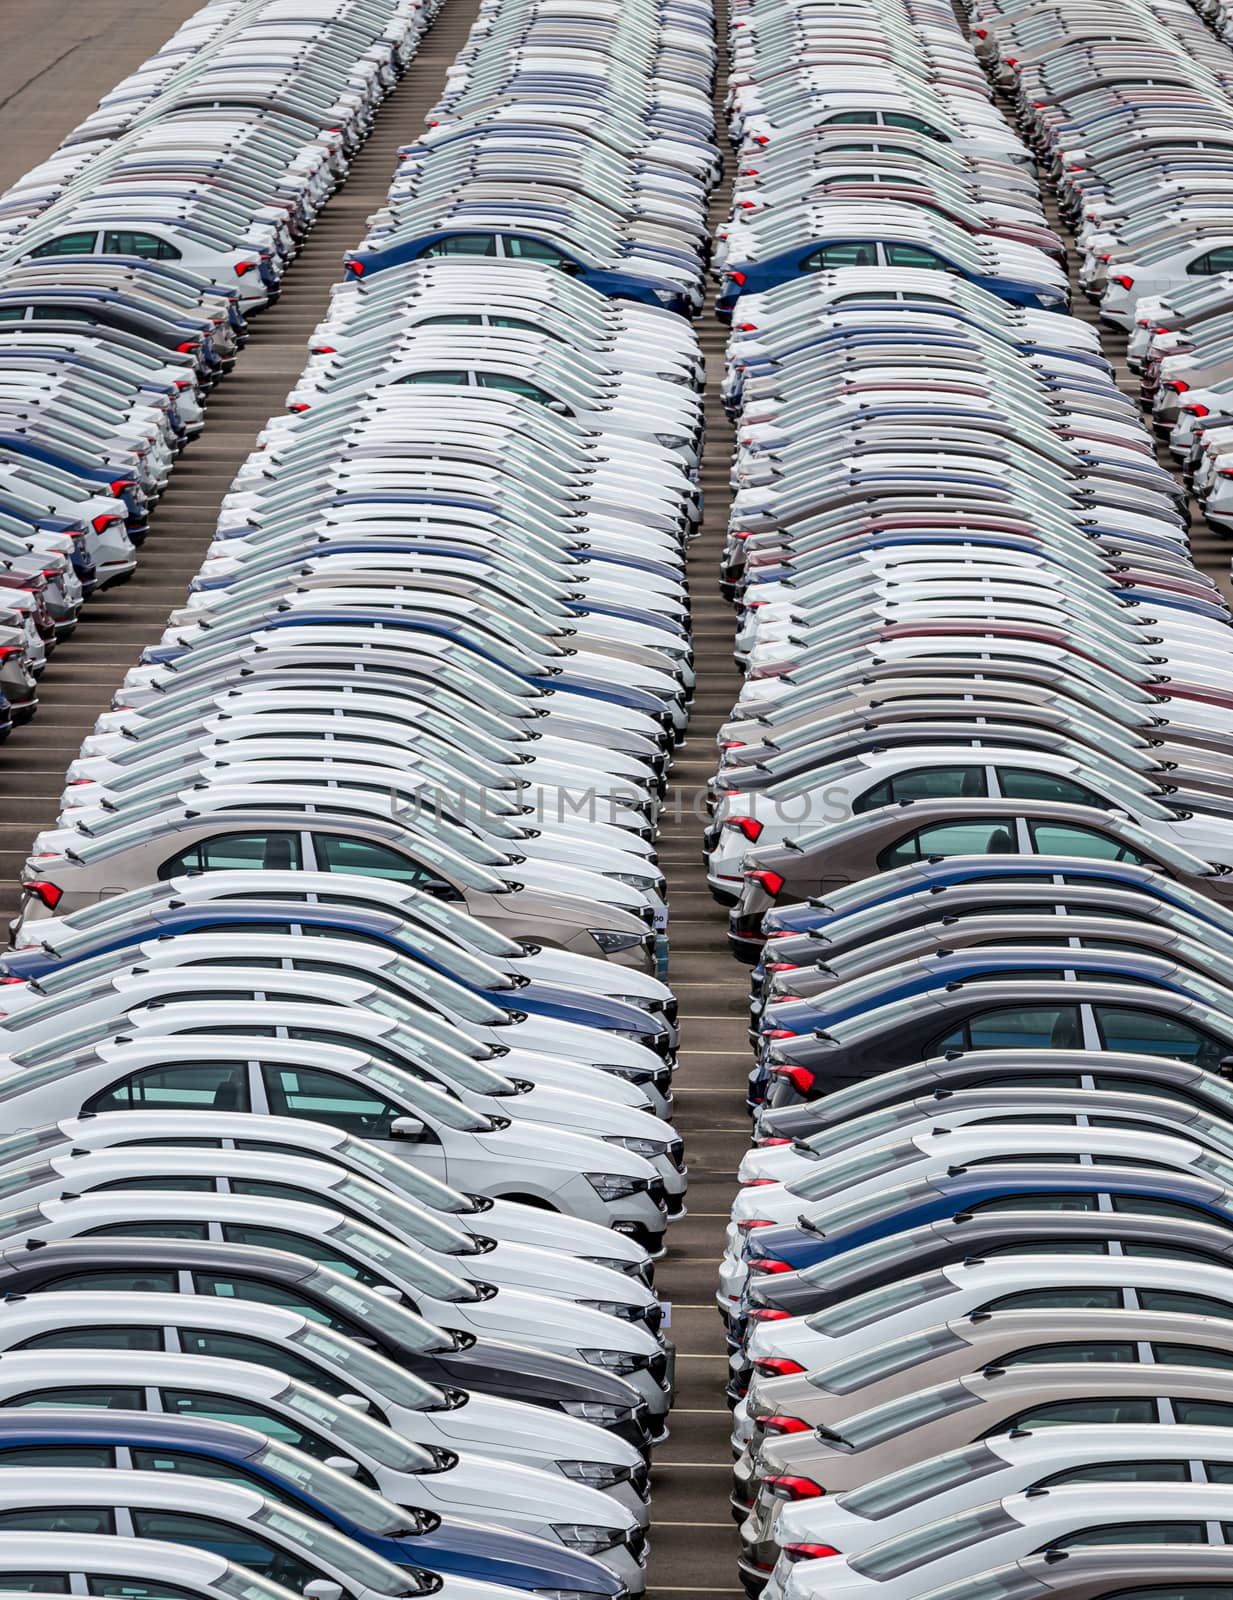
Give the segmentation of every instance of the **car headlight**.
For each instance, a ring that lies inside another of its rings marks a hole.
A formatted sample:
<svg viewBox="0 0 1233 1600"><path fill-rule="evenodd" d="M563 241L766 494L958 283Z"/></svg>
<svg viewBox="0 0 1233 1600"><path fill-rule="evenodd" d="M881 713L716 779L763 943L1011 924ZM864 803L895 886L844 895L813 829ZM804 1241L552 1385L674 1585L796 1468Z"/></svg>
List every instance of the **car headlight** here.
<svg viewBox="0 0 1233 1600"><path fill-rule="evenodd" d="M561 1543L580 1552L592 1555L611 1549L623 1541L620 1530L594 1525L565 1523L551 1525Z"/></svg>
<svg viewBox="0 0 1233 1600"><path fill-rule="evenodd" d="M623 932L601 929L591 929L587 931L605 955L623 952L641 945L643 937L640 933Z"/></svg>
<svg viewBox="0 0 1233 1600"><path fill-rule="evenodd" d="M648 1160L652 1160L666 1152L667 1146L664 1142L638 1137L606 1136L604 1141L621 1147Z"/></svg>
<svg viewBox="0 0 1233 1600"><path fill-rule="evenodd" d="M599 1489L608 1489L630 1477L630 1469L603 1462L564 1460L556 1463L558 1470L566 1477ZM617 1407L596 1407L605 1411L618 1412Z"/></svg>
<svg viewBox="0 0 1233 1600"><path fill-rule="evenodd" d="M678 293L675 289L659 288L655 288L652 292L656 300L662 305L669 306L675 303L678 297Z"/></svg>
<svg viewBox="0 0 1233 1600"><path fill-rule="evenodd" d="M602 1200L609 1201L630 1197L641 1192L646 1192L649 1188L648 1180L641 1177L626 1176L621 1174L599 1173L586 1173L585 1178Z"/></svg>
<svg viewBox="0 0 1233 1600"><path fill-rule="evenodd" d="M616 1405L589 1401L571 1401L563 1403L561 1408L564 1413L603 1426L612 1426L622 1422L630 1415L629 1408ZM559 1464L567 1476L576 1476L568 1470L571 1466L593 1465L586 1463L571 1463L563 1462Z"/></svg>
<svg viewBox="0 0 1233 1600"><path fill-rule="evenodd" d="M578 1351L579 1357L589 1364L599 1366L622 1375L632 1373L641 1369L646 1363L646 1359L631 1352L597 1348L585 1348Z"/></svg>
<svg viewBox="0 0 1233 1600"><path fill-rule="evenodd" d="M658 1068L636 1067L613 1063L596 1063L599 1069L637 1085L663 1082L671 1077L671 1067L667 1065Z"/></svg>
<svg viewBox="0 0 1233 1600"><path fill-rule="evenodd" d="M642 1314L643 1307L626 1302L617 1302L609 1300L586 1299L575 1302L582 1306L627 1321L637 1320Z"/></svg>
<svg viewBox="0 0 1233 1600"><path fill-rule="evenodd" d="M665 433L656 433L652 436L663 448L673 450L681 450L689 448L691 442L688 436Z"/></svg>

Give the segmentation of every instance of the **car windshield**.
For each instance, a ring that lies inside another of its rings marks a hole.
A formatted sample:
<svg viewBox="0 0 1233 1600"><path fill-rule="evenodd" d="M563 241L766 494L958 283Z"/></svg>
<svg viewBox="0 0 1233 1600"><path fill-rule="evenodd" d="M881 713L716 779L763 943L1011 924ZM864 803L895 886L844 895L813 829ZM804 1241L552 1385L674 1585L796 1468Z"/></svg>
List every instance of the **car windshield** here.
<svg viewBox="0 0 1233 1600"><path fill-rule="evenodd" d="M331 1269L320 1267L306 1280L306 1284L350 1320L360 1320L374 1332L392 1343L415 1351L430 1352L449 1347L450 1337L405 1308L361 1285L354 1284Z"/></svg>
<svg viewBox="0 0 1233 1600"><path fill-rule="evenodd" d="M266 1501L252 1516L252 1522L269 1529L322 1563L375 1593L396 1596L427 1592L433 1585L425 1578L416 1581L408 1571L373 1554L357 1541L343 1535L319 1521L310 1519L293 1509Z"/></svg>
<svg viewBox="0 0 1233 1600"><path fill-rule="evenodd" d="M374 1389L394 1403L409 1409L419 1409L439 1405L441 1398L440 1392L394 1363L367 1350L355 1340L318 1325L309 1325L291 1336L291 1343L299 1345L353 1376L357 1384Z"/></svg>
<svg viewBox="0 0 1233 1600"><path fill-rule="evenodd" d="M1002 1470L1007 1464L986 1445L982 1443L943 1454L876 1479L870 1483L839 1497L836 1504L850 1514L876 1520L895 1514L923 1500L979 1478Z"/></svg>
<svg viewBox="0 0 1233 1600"><path fill-rule="evenodd" d="M463 1213L471 1209L465 1198L420 1170L368 1141L348 1136L331 1152L336 1156L375 1175L387 1189L404 1193L437 1211L452 1213Z"/></svg>
<svg viewBox="0 0 1233 1600"><path fill-rule="evenodd" d="M839 1337L910 1308L949 1294L954 1287L944 1272L933 1272L924 1275L875 1288L807 1318L807 1325L816 1332L832 1337Z"/></svg>
<svg viewBox="0 0 1233 1600"><path fill-rule="evenodd" d="M340 1445L397 1472L415 1473L433 1469L436 1459L426 1450L368 1418L358 1411L317 1390L293 1381L274 1397L279 1404L315 1425L332 1440L337 1439Z"/></svg>
<svg viewBox="0 0 1233 1600"><path fill-rule="evenodd" d="M415 1290L445 1301L466 1301L475 1299L477 1294L472 1285L450 1273L433 1265L429 1260L385 1234L348 1220L341 1223L329 1231L329 1237L344 1244L351 1253L384 1272L393 1274Z"/></svg>
<svg viewBox="0 0 1233 1600"><path fill-rule="evenodd" d="M414 1531L416 1524L414 1514L404 1510L331 1467L278 1444L270 1444L254 1458L254 1463L335 1511L342 1517L367 1533L390 1537Z"/></svg>

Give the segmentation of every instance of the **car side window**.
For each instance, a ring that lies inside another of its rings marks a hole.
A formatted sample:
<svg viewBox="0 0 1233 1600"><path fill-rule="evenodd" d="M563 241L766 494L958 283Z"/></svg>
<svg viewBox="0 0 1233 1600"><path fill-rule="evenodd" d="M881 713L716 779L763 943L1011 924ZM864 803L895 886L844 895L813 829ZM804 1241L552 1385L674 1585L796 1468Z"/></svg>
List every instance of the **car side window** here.
<svg viewBox="0 0 1233 1600"><path fill-rule="evenodd" d="M271 1495L271 1486L259 1476L228 1462L190 1452L131 1448L133 1469L143 1471L177 1473L193 1476L200 1476L256 1489L264 1495Z"/></svg>
<svg viewBox="0 0 1233 1600"><path fill-rule="evenodd" d="M848 267L870 267L878 265L876 246L870 241L850 241L821 247L811 252L799 261L798 270L803 273L811 273Z"/></svg>
<svg viewBox="0 0 1233 1600"><path fill-rule="evenodd" d="M106 1349L161 1351L165 1348L162 1329L153 1327L103 1326L90 1328L60 1328L36 1335L15 1345L14 1349L73 1350Z"/></svg>
<svg viewBox="0 0 1233 1600"><path fill-rule="evenodd" d="M103 1445L56 1445L52 1446L19 1446L0 1450L0 1468L6 1467L108 1469L115 1465L114 1452L111 1447Z"/></svg>
<svg viewBox="0 0 1233 1600"><path fill-rule="evenodd" d="M96 230L90 230L66 234L45 242L29 253L32 258L40 258L65 255L89 255L94 253L97 234Z"/></svg>
<svg viewBox="0 0 1233 1600"><path fill-rule="evenodd" d="M70 1408L141 1411L146 1410L144 1392L141 1388L121 1386L65 1386L38 1390L15 1396L3 1404L7 1407L29 1409Z"/></svg>
<svg viewBox="0 0 1233 1600"><path fill-rule="evenodd" d="M103 254L133 256L151 260L178 260L182 258L182 252L168 241L142 231L126 230L108 230L104 233Z"/></svg>
<svg viewBox="0 0 1233 1600"><path fill-rule="evenodd" d="M452 885L445 882L436 874L393 848L372 842L328 834L313 833L312 838L313 849L319 870L382 879L413 887L439 898L460 898Z"/></svg>
<svg viewBox="0 0 1233 1600"><path fill-rule="evenodd" d="M964 854L1017 853L1017 846L1013 819L993 818L940 823L918 829L881 851L877 863L880 870L886 871L915 860Z"/></svg>
<svg viewBox="0 0 1233 1600"><path fill-rule="evenodd" d="M115 1533L114 1513L107 1507L75 1507L24 1507L0 1511L0 1532L33 1531L57 1533L111 1535Z"/></svg>
<svg viewBox="0 0 1233 1600"><path fill-rule="evenodd" d="M1050 1542L1049 1549L1068 1549L1107 1545L1207 1543L1206 1524L1201 1521L1161 1521L1115 1524L1079 1530Z"/></svg>
<svg viewBox="0 0 1233 1600"><path fill-rule="evenodd" d="M331 1245L328 1239L319 1239L305 1235L296 1235L274 1227L230 1223L224 1225L222 1231L225 1242L259 1246L263 1248L282 1250L329 1267L368 1286L373 1286L384 1281L379 1275L339 1254Z"/></svg>
<svg viewBox="0 0 1233 1600"><path fill-rule="evenodd" d="M1136 1291L1142 1309L1150 1311L1163 1311L1177 1314L1205 1316L1225 1320L1233 1320L1233 1301L1226 1301L1210 1296L1178 1290L1143 1288Z"/></svg>
<svg viewBox="0 0 1233 1600"><path fill-rule="evenodd" d="M1035 852L1041 855L1057 855L1123 862L1138 865L1151 865L1150 859L1119 840L1096 829L1073 824L1037 821L1030 819L1028 825Z"/></svg>
<svg viewBox="0 0 1233 1600"><path fill-rule="evenodd" d="M206 1241L209 1237L209 1223L202 1221L156 1222L148 1221L112 1224L84 1230L81 1236L88 1238L119 1238Z"/></svg>
<svg viewBox="0 0 1233 1600"><path fill-rule="evenodd" d="M955 1049L1073 1049L1082 1047L1082 1026L1079 1007L1064 1005L998 1007L974 1015L961 1026L936 1040L924 1053L931 1056Z"/></svg>
<svg viewBox="0 0 1233 1600"><path fill-rule="evenodd" d="M246 1066L236 1061L217 1061L146 1069L116 1083L92 1097L82 1109L87 1113L140 1109L178 1109L246 1111L252 1110Z"/></svg>
<svg viewBox="0 0 1233 1600"><path fill-rule="evenodd" d="M252 870L299 870L302 865L299 834L292 832L221 835L189 846L161 864L157 872L158 880L164 881L180 875L213 871Z"/></svg>
<svg viewBox="0 0 1233 1600"><path fill-rule="evenodd" d="M1060 1287L1020 1291L999 1297L987 1303L980 1309L985 1312L1031 1309L1120 1309L1125 1305L1123 1291L1115 1286L1083 1287L1077 1286L1068 1288Z"/></svg>
<svg viewBox="0 0 1233 1600"><path fill-rule="evenodd" d="M1204 276L1233 272L1233 248L1223 247L1205 253L1190 263L1186 269L1187 275Z"/></svg>
<svg viewBox="0 0 1233 1600"><path fill-rule="evenodd" d="M1183 1460L1144 1460L1140 1461L1115 1461L1069 1468L1039 1480L1031 1487L1035 1489L1076 1484L1124 1482L1190 1482L1190 1464Z"/></svg>
<svg viewBox="0 0 1233 1600"><path fill-rule="evenodd" d="M193 1283L196 1293L227 1299L243 1300L291 1309L308 1319L359 1339L368 1337L360 1324L318 1306L296 1291L275 1283L232 1275L204 1272L193 1272Z"/></svg>
<svg viewBox="0 0 1233 1600"><path fill-rule="evenodd" d="M39 1286L44 1289L62 1292L99 1291L111 1293L177 1293L178 1283L177 1274L173 1271L111 1271L101 1270L80 1272L55 1278Z"/></svg>
<svg viewBox="0 0 1233 1600"><path fill-rule="evenodd" d="M965 1210L974 1214L1003 1213L1028 1210L1037 1211L1089 1213L1099 1211L1099 1200L1097 1194L1083 1192L1042 1194L1028 1193L1006 1196L966 1206ZM1083 1241L1085 1248L1077 1253L1107 1253L1102 1246L1098 1251L1086 1248L1088 1241ZM1048 1253L1055 1253L1055 1244L1051 1241Z"/></svg>
<svg viewBox="0 0 1233 1600"><path fill-rule="evenodd" d="M888 242L883 245L888 266L955 272L956 268L931 250L913 244Z"/></svg>
<svg viewBox="0 0 1233 1600"><path fill-rule="evenodd" d="M1098 1397L1053 1402L1028 1408L1013 1417L1005 1419L989 1432L1002 1434L1014 1428L1031 1429L1052 1426L1150 1424L1158 1421L1156 1400L1151 1397Z"/></svg>
<svg viewBox="0 0 1233 1600"><path fill-rule="evenodd" d="M87 1590L91 1596L101 1597L105 1600L201 1600L199 1595L159 1580L144 1580L113 1576L87 1574L86 1578Z"/></svg>
<svg viewBox="0 0 1233 1600"><path fill-rule="evenodd" d="M441 239L426 247L420 253L420 259L444 256L469 256L492 257L498 254L496 238L493 234L454 234Z"/></svg>
<svg viewBox="0 0 1233 1600"><path fill-rule="evenodd" d="M0 1592L51 1594L67 1594L71 1591L68 1574L12 1571L0 1573Z"/></svg>
<svg viewBox="0 0 1233 1600"><path fill-rule="evenodd" d="M534 383L514 375L488 371L478 373L478 386L487 389L512 393L529 399L546 406L554 403L554 397L550 393Z"/></svg>
<svg viewBox="0 0 1233 1600"><path fill-rule="evenodd" d="M1225 1370L1233 1369L1233 1351L1190 1345L1152 1342L1152 1353L1157 1364L1203 1367Z"/></svg>
<svg viewBox="0 0 1233 1600"><path fill-rule="evenodd" d="M1216 1401L1173 1398L1172 1403L1175 1420L1179 1425L1206 1426L1233 1426L1233 1403Z"/></svg>
<svg viewBox="0 0 1233 1600"><path fill-rule="evenodd" d="M182 1353L222 1358L250 1363L270 1368L298 1381L336 1393L347 1392L347 1386L291 1350L257 1338L213 1330L182 1327L178 1332Z"/></svg>
<svg viewBox="0 0 1233 1600"><path fill-rule="evenodd" d="M997 1366L1048 1365L1079 1362L1116 1363L1136 1363L1138 1358L1137 1346L1132 1340L1118 1341L1097 1341L1036 1346L999 1357Z"/></svg>
<svg viewBox="0 0 1233 1600"><path fill-rule="evenodd" d="M996 768L999 787L1004 798L1026 801L1062 802L1108 809L1112 802L1088 787L1072 779L1045 771L1000 766Z"/></svg>
<svg viewBox="0 0 1233 1600"><path fill-rule="evenodd" d="M892 803L942 797L985 797L988 793L987 777L983 766L965 766L928 768L897 774L874 786L852 803L853 813L862 813Z"/></svg>
<svg viewBox="0 0 1233 1600"><path fill-rule="evenodd" d="M271 1114L321 1122L346 1132L367 1137L388 1138L395 1119L403 1115L403 1111L359 1079L349 1079L318 1069L267 1064L261 1069Z"/></svg>
<svg viewBox="0 0 1233 1600"><path fill-rule="evenodd" d="M535 261L559 269L575 266L575 262L556 247L535 237L513 235L504 237L504 250L506 255L518 259Z"/></svg>
<svg viewBox="0 0 1233 1600"><path fill-rule="evenodd" d="M887 111L883 114L882 121L887 126L916 132L941 142L950 142L948 137L935 127L917 116L905 113Z"/></svg>
<svg viewBox="0 0 1233 1600"><path fill-rule="evenodd" d="M1105 1050L1162 1056L1181 1060L1215 1072L1229 1049L1217 1039L1172 1017L1133 1007L1097 1005L1092 1008Z"/></svg>
<svg viewBox="0 0 1233 1600"><path fill-rule="evenodd" d="M188 1545L218 1554L269 1579L302 1593L308 1584L321 1580L324 1575L298 1557L261 1536L251 1523L227 1523L189 1513L161 1510L133 1508L131 1516L135 1536Z"/></svg>

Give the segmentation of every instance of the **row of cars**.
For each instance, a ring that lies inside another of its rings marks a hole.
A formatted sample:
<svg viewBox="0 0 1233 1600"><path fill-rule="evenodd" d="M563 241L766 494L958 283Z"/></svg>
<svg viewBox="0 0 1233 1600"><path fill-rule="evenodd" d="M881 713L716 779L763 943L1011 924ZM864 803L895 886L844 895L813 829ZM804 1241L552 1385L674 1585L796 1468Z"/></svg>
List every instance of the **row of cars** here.
<svg viewBox="0 0 1233 1600"><path fill-rule="evenodd" d="M71 634L88 595L129 578L175 461L203 427L204 404L247 340L247 317L277 299L281 278L367 133L377 106L408 65L436 6L381 0L213 0L122 83L41 163L0 196L0 738L37 711L39 678L56 644Z"/></svg>
<svg viewBox="0 0 1233 1600"><path fill-rule="evenodd" d="M705 100L715 43L690 7L486 0L428 128L441 153L401 162L383 218L406 217L408 178L453 182L459 249L353 260L310 344L308 365L236 477L188 600L129 674L68 773L58 822L34 841L0 996L0 1353L0 1484L0 1588L166 1600L368 1600L439 1593L447 1600L627 1600L646 1591L651 1448L666 1436L675 1358L653 1276L671 1222L685 1213L687 1166L672 1120L677 1011L666 983L667 903L655 845L657 816L694 683L683 553L698 520L701 352L676 303L616 299L542 254L469 242L571 236L617 199L598 174L627 131L631 235L652 195L704 197L717 165ZM681 58L696 72L671 139L659 133L659 95ZM694 282L704 241L682 229L664 276ZM566 35L575 72L567 86L536 64ZM661 260L650 223L636 247Z"/></svg>
<svg viewBox="0 0 1233 1600"><path fill-rule="evenodd" d="M996 3L974 7L978 48L1016 104L1021 122L1056 181L1060 209L1074 226L1080 253L1079 281L1107 320L1127 331L1130 367L1141 374L1141 398L1215 527L1233 526L1233 459L1229 453L1229 400L1233 379L1227 351L1233 320L1233 130L1228 122L1231 53L1188 8L1131 2L1113 11L1116 45L1107 38L1106 23L1067 3L1051 7ZM1125 77L1119 64L1134 60L1135 72ZM1214 7L1199 12L1215 21Z"/></svg>
<svg viewBox="0 0 1233 1600"><path fill-rule="evenodd" d="M1217 1597L1233 1579L1233 1275L1233 1006L1228 613L1216 587L1189 560L1184 489L1165 469L1089 327L1066 317L1062 241L1046 227L1031 148L1069 184L1080 137L1111 184L1141 125L1113 103L1170 99L1169 61L1208 86L1233 60L1185 7L975 4L972 40L1020 98L1022 140L992 105L990 83L946 6L865 0L837 14L775 0L749 0L733 7L735 205L719 243L720 311L732 319L723 397L735 424L734 498L721 582L735 603L743 688L721 735L704 851L711 890L729 907L732 953L752 966L750 1105L756 1126L727 1231L717 1300L728 1332L741 1581L770 1600Z"/></svg>

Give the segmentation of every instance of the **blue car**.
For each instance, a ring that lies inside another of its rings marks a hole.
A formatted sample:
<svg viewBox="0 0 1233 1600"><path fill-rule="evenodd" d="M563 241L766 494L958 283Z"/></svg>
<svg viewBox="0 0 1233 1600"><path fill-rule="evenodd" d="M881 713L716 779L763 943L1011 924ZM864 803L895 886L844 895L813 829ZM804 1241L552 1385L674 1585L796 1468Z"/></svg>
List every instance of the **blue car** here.
<svg viewBox="0 0 1233 1600"><path fill-rule="evenodd" d="M357 278L414 260L445 256L451 257L506 258L530 260L557 268L609 298L626 299L687 315L692 308L687 295L675 287L652 278L591 262L575 249L564 247L547 235L478 227L469 231L464 227L447 228L390 242L383 249L352 252L345 257L344 268Z"/></svg>
<svg viewBox="0 0 1233 1600"><path fill-rule="evenodd" d="M961 883L976 881L1006 881L1010 895L1016 882L1057 879L1059 871L1045 858L1003 856L997 859L955 856L935 861L924 860L877 875L835 891L825 899L771 907L762 915L761 930L766 937L826 928L865 907ZM1214 903L1157 874L1152 868L1110 861L1083 862L1067 859L1064 881L1075 884L1094 883L1136 891L1188 912L1206 922L1233 934L1233 916Z"/></svg>
<svg viewBox="0 0 1233 1600"><path fill-rule="evenodd" d="M297 1449L272 1440L248 1427L193 1418L85 1409L81 1410L22 1410L0 1413L0 1468L116 1468L180 1473L241 1484L323 1523L397 1566L527 1590L570 1590L587 1597L618 1597L628 1592L620 1579L597 1559L541 1538L398 1506Z"/></svg>
<svg viewBox="0 0 1233 1600"><path fill-rule="evenodd" d="M914 240L900 243L877 236L844 234L806 240L760 261L744 261L724 268L715 311L720 320L729 321L740 296L764 292L800 276L838 266L898 264L913 268L930 267L964 279L1010 304L1062 312L1068 310L1068 297L1062 290L973 269L933 246L926 248ZM911 251L911 257L897 263L885 253Z"/></svg>
<svg viewBox="0 0 1233 1600"><path fill-rule="evenodd" d="M1084 1209L1099 1209L1101 1195L1112 1196L1111 1207L1133 1210L1137 1203L1157 1212L1162 1208L1228 1229L1233 1228L1233 1192L1217 1181L1186 1173L1104 1166L1024 1165L1020 1166L954 1168L870 1195L846 1205L834 1202L824 1220L804 1226L805 1215L793 1226L773 1226L750 1233L745 1246L746 1259L768 1262L767 1271L798 1270L882 1238L996 1203L1002 1210L1022 1195L1025 1211L1048 1196Z"/></svg>
<svg viewBox="0 0 1233 1600"><path fill-rule="evenodd" d="M396 950L404 959L465 984L465 980L449 967L445 952L437 953L440 940L412 929L396 915L358 906L284 905L275 900L230 901L192 906L172 900L132 909L121 932L113 928L75 933L66 955L46 944L7 953L0 960L0 972L14 979L36 981L54 973L71 981L76 963L117 952L134 951L147 940L203 931L239 930L249 923L267 929L272 920L285 921L309 935L347 935ZM670 1047L670 1031L660 1019L635 1005L601 995L571 991L533 980L514 989L473 990L497 1008L509 1009L511 999L522 1012L622 1032L664 1055Z"/></svg>
<svg viewBox="0 0 1233 1600"><path fill-rule="evenodd" d="M136 481L112 469L95 465L75 454L67 453L26 433L0 429L0 454L47 464L79 481L93 494L112 494L124 503L129 536L143 536L148 528L148 510L145 493Z"/></svg>

